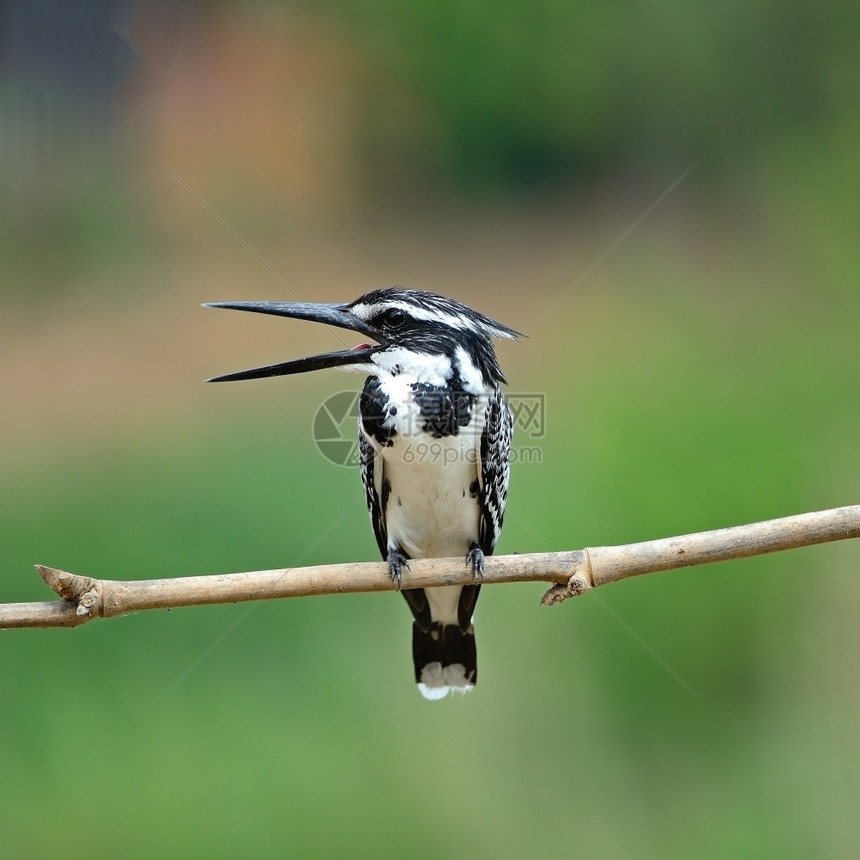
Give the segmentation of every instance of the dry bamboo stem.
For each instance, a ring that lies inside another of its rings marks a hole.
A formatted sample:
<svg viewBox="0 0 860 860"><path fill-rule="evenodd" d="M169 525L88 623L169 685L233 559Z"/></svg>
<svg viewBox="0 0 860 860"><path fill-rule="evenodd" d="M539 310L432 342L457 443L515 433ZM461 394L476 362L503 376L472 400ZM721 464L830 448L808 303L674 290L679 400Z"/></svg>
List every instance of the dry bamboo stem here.
<svg viewBox="0 0 860 860"><path fill-rule="evenodd" d="M633 544L560 552L487 557L482 583L543 581L555 583L541 599L546 606L620 579L658 571L744 557L860 536L860 504L729 528ZM396 589L383 562L364 562L228 574L139 581L98 580L39 565L35 565L44 582L63 599L47 602L0 604L0 629L31 627L73 627L97 617L109 617L144 610L337 593L388 591ZM409 587L427 587L470 583L474 581L462 558L411 560L408 575Z"/></svg>

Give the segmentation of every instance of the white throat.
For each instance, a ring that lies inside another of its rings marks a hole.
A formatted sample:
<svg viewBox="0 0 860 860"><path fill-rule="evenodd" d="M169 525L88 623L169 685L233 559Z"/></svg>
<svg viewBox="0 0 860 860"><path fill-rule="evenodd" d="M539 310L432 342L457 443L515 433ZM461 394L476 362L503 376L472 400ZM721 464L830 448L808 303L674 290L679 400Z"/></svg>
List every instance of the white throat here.
<svg viewBox="0 0 860 860"><path fill-rule="evenodd" d="M417 382L442 387L448 383L453 373L453 369L448 358L439 354L430 354L415 352L402 347L392 347L374 355L371 360L382 372L391 376L400 376L410 382Z"/></svg>

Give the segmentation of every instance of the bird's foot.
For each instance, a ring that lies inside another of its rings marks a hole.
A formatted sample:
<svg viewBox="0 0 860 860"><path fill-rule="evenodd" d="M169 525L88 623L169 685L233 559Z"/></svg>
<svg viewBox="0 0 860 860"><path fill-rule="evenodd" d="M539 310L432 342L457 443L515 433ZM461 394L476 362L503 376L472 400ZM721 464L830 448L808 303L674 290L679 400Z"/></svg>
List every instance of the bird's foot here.
<svg viewBox="0 0 860 860"><path fill-rule="evenodd" d="M476 543L472 543L466 557L466 564L472 568L473 574L476 580L483 578L484 560L485 556L481 548Z"/></svg>
<svg viewBox="0 0 860 860"><path fill-rule="evenodd" d="M397 550L393 549L389 551L387 560L391 579L397 582L398 591L401 589L402 579L402 566L409 568L407 556Z"/></svg>

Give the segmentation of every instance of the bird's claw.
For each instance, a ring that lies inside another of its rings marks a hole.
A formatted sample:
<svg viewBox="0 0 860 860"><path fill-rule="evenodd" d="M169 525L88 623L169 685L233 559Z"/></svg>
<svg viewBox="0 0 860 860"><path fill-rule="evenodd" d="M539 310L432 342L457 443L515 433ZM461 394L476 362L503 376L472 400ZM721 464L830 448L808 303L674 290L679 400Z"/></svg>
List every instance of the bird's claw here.
<svg viewBox="0 0 860 860"><path fill-rule="evenodd" d="M395 550L390 550L388 556L389 573L393 581L396 581L398 590L401 590L402 580L402 566L409 568L407 556Z"/></svg>
<svg viewBox="0 0 860 860"><path fill-rule="evenodd" d="M470 548L466 556L466 564L472 568L473 574L476 580L483 578L484 561L485 557L483 551L477 544L473 544Z"/></svg>

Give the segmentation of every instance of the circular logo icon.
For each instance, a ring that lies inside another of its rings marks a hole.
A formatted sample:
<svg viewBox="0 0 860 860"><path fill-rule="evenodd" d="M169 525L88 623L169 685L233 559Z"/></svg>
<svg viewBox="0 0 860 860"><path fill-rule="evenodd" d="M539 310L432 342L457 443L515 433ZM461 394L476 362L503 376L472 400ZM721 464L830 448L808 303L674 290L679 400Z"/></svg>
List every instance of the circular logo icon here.
<svg viewBox="0 0 860 860"><path fill-rule="evenodd" d="M328 397L319 407L314 416L312 428L313 439L318 450L329 461L339 466L354 467L358 465L358 439L359 391L342 391Z"/></svg>

